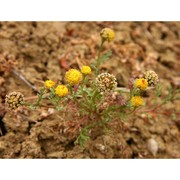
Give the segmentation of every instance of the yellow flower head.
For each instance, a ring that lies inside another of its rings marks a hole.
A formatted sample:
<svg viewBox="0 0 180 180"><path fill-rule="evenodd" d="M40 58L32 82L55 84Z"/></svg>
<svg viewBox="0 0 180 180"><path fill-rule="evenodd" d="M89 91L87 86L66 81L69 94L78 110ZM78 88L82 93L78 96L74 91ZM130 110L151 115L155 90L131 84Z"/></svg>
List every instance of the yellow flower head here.
<svg viewBox="0 0 180 180"><path fill-rule="evenodd" d="M68 88L64 85L59 85L55 88L55 92L58 96L62 97L67 95L68 93Z"/></svg>
<svg viewBox="0 0 180 180"><path fill-rule="evenodd" d="M113 41L115 37L115 34L113 30L109 28L105 28L101 30L100 35L102 38L103 39L106 41L107 40L109 42Z"/></svg>
<svg viewBox="0 0 180 180"><path fill-rule="evenodd" d="M136 80L135 83L135 87L136 87L142 90L146 90L148 86L148 84L147 80L143 78L140 78Z"/></svg>
<svg viewBox="0 0 180 180"><path fill-rule="evenodd" d="M144 101L143 101L142 97L138 96L135 96L131 98L131 103L132 105L137 107L138 106L142 106Z"/></svg>
<svg viewBox="0 0 180 180"><path fill-rule="evenodd" d="M53 87L55 84L56 83L51 80L46 80L45 83L46 88L48 88L48 89Z"/></svg>
<svg viewBox="0 0 180 180"><path fill-rule="evenodd" d="M82 80L82 76L81 72L75 69L70 69L70 70L66 72L65 77L65 81L72 85L76 85L80 83Z"/></svg>
<svg viewBox="0 0 180 180"><path fill-rule="evenodd" d="M88 66L82 66L81 69L81 73L86 75L91 74L91 68Z"/></svg>

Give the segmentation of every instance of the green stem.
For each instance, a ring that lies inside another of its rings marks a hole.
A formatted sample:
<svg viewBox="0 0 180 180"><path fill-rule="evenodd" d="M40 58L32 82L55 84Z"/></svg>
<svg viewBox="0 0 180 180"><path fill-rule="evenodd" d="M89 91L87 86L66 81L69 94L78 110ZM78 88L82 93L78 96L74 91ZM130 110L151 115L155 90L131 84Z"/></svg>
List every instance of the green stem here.
<svg viewBox="0 0 180 180"><path fill-rule="evenodd" d="M136 111L137 107L133 107L133 110L130 112L125 114L128 115L129 115Z"/></svg>
<svg viewBox="0 0 180 180"><path fill-rule="evenodd" d="M100 47L98 51L98 55L96 67L97 68L96 71L96 76L99 72L100 60L101 59L100 54L102 50L103 45L105 41L104 39L101 39L101 42Z"/></svg>
<svg viewBox="0 0 180 180"><path fill-rule="evenodd" d="M98 94L99 93L97 89L95 89L94 93L91 99L91 109L92 109L96 110L93 108L94 103L95 105L96 97Z"/></svg>
<svg viewBox="0 0 180 180"><path fill-rule="evenodd" d="M76 101L77 100L75 96L75 93L73 88L75 88L71 85L69 86L70 92L74 101Z"/></svg>
<svg viewBox="0 0 180 180"><path fill-rule="evenodd" d="M79 86L80 91L81 89L82 95L83 93L83 87L85 87L88 79L87 80L87 75L84 75L83 73L83 78L82 82Z"/></svg>
<svg viewBox="0 0 180 180"><path fill-rule="evenodd" d="M85 142L89 139L88 131L92 128L98 124L98 122L94 122L94 123L88 125L82 129L79 135L74 143L75 144L80 144L81 147L84 147Z"/></svg>

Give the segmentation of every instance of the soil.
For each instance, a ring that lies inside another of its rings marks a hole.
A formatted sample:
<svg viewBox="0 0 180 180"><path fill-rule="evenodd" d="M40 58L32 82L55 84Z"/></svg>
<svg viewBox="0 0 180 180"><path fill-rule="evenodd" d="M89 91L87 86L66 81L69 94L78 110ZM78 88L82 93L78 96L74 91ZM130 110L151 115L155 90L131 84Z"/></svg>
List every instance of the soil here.
<svg viewBox="0 0 180 180"><path fill-rule="evenodd" d="M101 67L102 70L114 74L117 78L119 87L128 87L128 79L132 77L140 77L147 70L154 70L159 75L160 81L163 86L163 95L167 94L166 88L170 85L174 88L179 88L180 84L180 22L0 22L0 54L4 53L12 55L17 63L14 68L33 85L39 89L45 80L50 79L55 81L64 82L64 75L68 68L77 68L82 64L90 64L90 60L96 59L100 40L99 32L105 27L110 27L115 31L116 35L115 41L110 43L105 43L104 50L111 49L113 54L110 60L104 63ZM170 102L149 114L149 118L146 118L145 110L151 105L154 94L150 93L145 95L146 107L124 121L115 120L109 126L109 131L105 132L98 129L93 130L90 135L90 138L83 149L78 145L74 145L74 139L68 134L67 127L67 123L70 118L64 119L59 112L51 108L42 108L33 111L27 108L21 108L15 113L7 109L4 103L5 95L13 91L17 91L21 92L28 97L35 96L36 92L15 75L12 71L6 72L0 69L0 158L180 158L180 119L178 116L174 117L174 112L180 111L180 105L178 101ZM157 153L153 153L148 147L148 143L150 139L156 142L149 145L158 147Z"/></svg>

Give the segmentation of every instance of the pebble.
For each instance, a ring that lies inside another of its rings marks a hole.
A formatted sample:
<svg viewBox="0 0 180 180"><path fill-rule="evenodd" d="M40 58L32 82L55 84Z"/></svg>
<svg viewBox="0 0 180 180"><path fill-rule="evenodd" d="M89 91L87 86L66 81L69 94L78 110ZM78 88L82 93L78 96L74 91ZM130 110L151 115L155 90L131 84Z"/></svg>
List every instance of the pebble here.
<svg viewBox="0 0 180 180"><path fill-rule="evenodd" d="M147 148L150 153L152 153L153 156L157 156L156 155L158 151L158 144L156 140L152 138L150 138L149 140L148 138L147 144Z"/></svg>

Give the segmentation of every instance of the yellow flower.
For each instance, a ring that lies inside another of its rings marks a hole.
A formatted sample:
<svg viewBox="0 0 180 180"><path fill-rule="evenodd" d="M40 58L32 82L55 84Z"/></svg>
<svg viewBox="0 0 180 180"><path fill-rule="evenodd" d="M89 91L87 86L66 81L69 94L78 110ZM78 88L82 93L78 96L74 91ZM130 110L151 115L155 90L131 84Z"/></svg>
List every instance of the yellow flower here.
<svg viewBox="0 0 180 180"><path fill-rule="evenodd" d="M113 41L115 37L115 34L113 30L109 28L105 28L101 30L100 35L102 38L103 39L106 41L107 40L109 42Z"/></svg>
<svg viewBox="0 0 180 180"><path fill-rule="evenodd" d="M142 106L144 101L143 101L142 97L138 96L135 96L131 98L131 103L132 105L137 107L138 106Z"/></svg>
<svg viewBox="0 0 180 180"><path fill-rule="evenodd" d="M45 83L46 88L48 88L48 89L53 87L55 84L56 83L51 80L46 80Z"/></svg>
<svg viewBox="0 0 180 180"><path fill-rule="evenodd" d="M55 92L58 96L62 97L67 95L68 93L68 88L64 85L59 85L55 88Z"/></svg>
<svg viewBox="0 0 180 180"><path fill-rule="evenodd" d="M82 66L81 69L81 73L86 75L91 74L91 68L88 66Z"/></svg>
<svg viewBox="0 0 180 180"><path fill-rule="evenodd" d="M66 72L65 77L65 81L72 85L76 85L80 83L82 80L82 76L81 72L75 69L70 69L70 70Z"/></svg>
<svg viewBox="0 0 180 180"><path fill-rule="evenodd" d="M140 78L136 80L135 83L135 87L136 87L142 90L146 90L148 86L148 84L147 80L143 78Z"/></svg>

